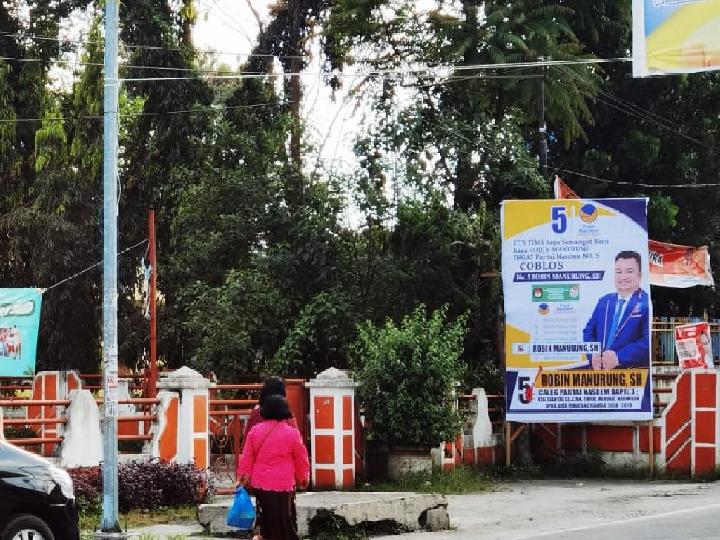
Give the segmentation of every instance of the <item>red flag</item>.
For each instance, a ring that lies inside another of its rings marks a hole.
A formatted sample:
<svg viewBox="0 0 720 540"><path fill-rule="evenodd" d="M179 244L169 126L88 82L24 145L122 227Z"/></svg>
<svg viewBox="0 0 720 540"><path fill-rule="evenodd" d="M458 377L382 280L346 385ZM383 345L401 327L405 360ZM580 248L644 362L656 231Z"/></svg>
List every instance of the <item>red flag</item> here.
<svg viewBox="0 0 720 540"><path fill-rule="evenodd" d="M556 175L554 182L554 199L579 199L580 197Z"/></svg>

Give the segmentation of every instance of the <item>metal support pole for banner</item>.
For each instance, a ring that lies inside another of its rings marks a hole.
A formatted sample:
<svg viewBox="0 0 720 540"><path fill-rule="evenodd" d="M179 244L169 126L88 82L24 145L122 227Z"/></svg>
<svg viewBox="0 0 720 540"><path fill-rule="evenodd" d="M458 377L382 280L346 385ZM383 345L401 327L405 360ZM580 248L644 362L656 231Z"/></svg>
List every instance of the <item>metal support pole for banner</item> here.
<svg viewBox="0 0 720 540"><path fill-rule="evenodd" d="M649 476L651 480L654 475L654 421L652 418L648 423L648 428L649 432L648 437L648 443L649 465Z"/></svg>
<svg viewBox="0 0 720 540"><path fill-rule="evenodd" d="M118 454L117 421L118 350L117 321L117 255L118 233L117 229L118 209L118 99L119 91L118 68L118 32L119 4L117 0L105 0L104 106L103 199L103 387L103 455L102 470L103 488L102 501L101 538L108 533L120 533L118 503Z"/></svg>

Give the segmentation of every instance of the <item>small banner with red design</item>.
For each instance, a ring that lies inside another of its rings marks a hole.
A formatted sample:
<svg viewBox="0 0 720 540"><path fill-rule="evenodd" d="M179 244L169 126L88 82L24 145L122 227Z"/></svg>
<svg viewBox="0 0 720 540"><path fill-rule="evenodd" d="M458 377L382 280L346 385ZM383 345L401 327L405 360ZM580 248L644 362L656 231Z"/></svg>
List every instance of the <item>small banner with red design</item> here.
<svg viewBox="0 0 720 540"><path fill-rule="evenodd" d="M664 243L649 239L650 284L659 286L677 288L686 288L698 285L715 286L710 265L710 258L707 246L694 247Z"/></svg>
<svg viewBox="0 0 720 540"><path fill-rule="evenodd" d="M704 368L713 368L713 361L711 336L708 322L702 322L675 326L675 345L681 369Z"/></svg>

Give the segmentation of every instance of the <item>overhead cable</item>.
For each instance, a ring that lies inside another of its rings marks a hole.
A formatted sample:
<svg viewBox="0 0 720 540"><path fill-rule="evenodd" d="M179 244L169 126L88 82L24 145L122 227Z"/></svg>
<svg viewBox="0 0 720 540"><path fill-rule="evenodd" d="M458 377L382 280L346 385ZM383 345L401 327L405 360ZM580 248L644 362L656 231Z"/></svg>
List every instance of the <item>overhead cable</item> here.
<svg viewBox="0 0 720 540"><path fill-rule="evenodd" d="M46 288L42 289L43 293L48 291L74 279L87 272L102 265L104 263L100 261L77 272L69 276ZM148 239L144 239L139 242L129 247L122 251L117 254L119 256L124 254L134 249L143 244L148 242Z"/></svg>
<svg viewBox="0 0 720 540"><path fill-rule="evenodd" d="M120 113L119 117L165 116L163 115L191 114L220 113L230 110L245 109L252 109L261 107L278 106L294 103L293 101L284 101L282 102L271 102L233 106L224 106L222 107L214 106L203 108L154 112ZM0 119L0 123L12 123L31 122L54 121L61 122L83 120L101 120L105 115L99 114L97 115L83 115L71 117L44 117L28 118Z"/></svg>
<svg viewBox="0 0 720 540"><path fill-rule="evenodd" d="M68 39L46 36L29 33L0 31L0 35L19 37L25 37L29 39L41 41L51 41L61 43L85 44L104 45L104 41ZM281 56L284 58L308 58L308 55L284 55L265 53L254 53L227 51L219 51L212 49L198 49L193 47L192 51L202 54L211 54L229 56L260 57L272 57ZM186 49L179 47L172 47L149 45L137 45L121 43L122 47L130 49L160 50L173 51L181 51Z"/></svg>

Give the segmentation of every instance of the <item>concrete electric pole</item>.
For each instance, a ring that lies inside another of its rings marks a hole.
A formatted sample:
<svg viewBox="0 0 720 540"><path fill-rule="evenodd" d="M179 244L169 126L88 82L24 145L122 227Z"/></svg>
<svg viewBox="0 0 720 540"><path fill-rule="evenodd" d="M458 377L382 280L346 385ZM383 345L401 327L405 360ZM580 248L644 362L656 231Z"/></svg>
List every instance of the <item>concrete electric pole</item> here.
<svg viewBox="0 0 720 540"><path fill-rule="evenodd" d="M105 0L104 106L103 211L103 390L104 394L103 413L103 459L102 468L103 488L101 533L121 533L118 516L118 448L117 435L118 363L117 312L117 255L118 233L117 227L118 211L118 101L119 91L118 68L118 30L119 8L118 0Z"/></svg>

